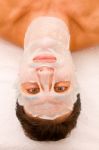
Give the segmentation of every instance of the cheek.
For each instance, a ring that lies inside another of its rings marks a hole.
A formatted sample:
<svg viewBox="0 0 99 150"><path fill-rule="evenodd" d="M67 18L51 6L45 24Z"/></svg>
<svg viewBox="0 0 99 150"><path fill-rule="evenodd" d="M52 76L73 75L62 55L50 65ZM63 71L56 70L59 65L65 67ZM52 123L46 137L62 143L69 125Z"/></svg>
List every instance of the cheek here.
<svg viewBox="0 0 99 150"><path fill-rule="evenodd" d="M62 81L67 81L65 80L70 81L71 79L71 75L72 75L70 71L68 70L65 69L67 68L63 68L61 69L56 71L55 76L55 80L56 82L59 81L57 82Z"/></svg>
<svg viewBox="0 0 99 150"><path fill-rule="evenodd" d="M19 76L21 82L27 82L31 81L34 82L38 82L38 79L36 74L34 70L27 68L23 70L22 70Z"/></svg>

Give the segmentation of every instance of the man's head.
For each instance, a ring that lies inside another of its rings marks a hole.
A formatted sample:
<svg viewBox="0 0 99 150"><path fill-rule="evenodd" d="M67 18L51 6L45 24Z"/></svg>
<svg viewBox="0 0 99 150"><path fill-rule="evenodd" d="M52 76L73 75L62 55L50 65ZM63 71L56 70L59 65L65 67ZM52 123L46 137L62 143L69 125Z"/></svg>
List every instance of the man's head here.
<svg viewBox="0 0 99 150"><path fill-rule="evenodd" d="M32 22L26 34L25 41L25 45L23 59L20 70L19 79L19 86L18 84L19 91L19 95L17 105L17 115L22 124L25 131L29 131L33 133L32 137L36 137L37 132L34 136L34 126L32 129L32 125L37 124L38 128L42 128L42 134L46 134L46 133L50 132L51 127L56 128L58 122L59 123L57 128L62 128L60 123L64 123L69 124L69 132L75 125L76 120L79 113L75 114L75 110L80 113L80 101L76 94L78 94L77 87L77 81L76 83L74 68L71 55L69 49L69 33L67 27L64 22L59 19L51 17L40 17ZM36 128L39 135L40 129ZM59 131L60 137L63 130ZM68 132L67 126L65 131L63 132ZM78 110L74 107L79 106ZM54 135L54 128L53 130L53 137ZM72 127L72 121L74 122ZM30 124L30 129L28 128ZM46 137L45 141L48 138ZM47 130L43 132L44 131L43 130ZM42 138L43 140L43 135Z"/></svg>
<svg viewBox="0 0 99 150"><path fill-rule="evenodd" d="M77 99L74 105L73 110L68 116L66 115L61 116L56 119L52 120L41 119L36 117L32 117L26 114L24 110L23 106L20 106L17 101L16 108L16 114L24 130L26 136L27 136L33 140L44 141L56 141L67 137L70 133L73 128L76 127L77 121L77 119L80 113L81 107L80 99L80 95L78 93L77 98Z"/></svg>

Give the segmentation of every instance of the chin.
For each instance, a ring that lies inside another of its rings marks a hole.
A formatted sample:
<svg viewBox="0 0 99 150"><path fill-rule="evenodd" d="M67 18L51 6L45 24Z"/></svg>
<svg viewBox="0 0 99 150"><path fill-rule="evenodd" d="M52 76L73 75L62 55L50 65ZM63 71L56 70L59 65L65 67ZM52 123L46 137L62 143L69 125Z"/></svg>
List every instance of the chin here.
<svg viewBox="0 0 99 150"><path fill-rule="evenodd" d="M75 103L74 104L72 112L67 116L67 115L62 116L59 118L52 120L48 120L30 116L25 113L24 108L23 106L19 105L18 100L16 103L16 115L21 124L22 127L26 136L33 140L40 141L57 141L65 138L70 135L71 131L75 128L77 124L77 120L81 110L81 105L80 94L77 94L77 99Z"/></svg>

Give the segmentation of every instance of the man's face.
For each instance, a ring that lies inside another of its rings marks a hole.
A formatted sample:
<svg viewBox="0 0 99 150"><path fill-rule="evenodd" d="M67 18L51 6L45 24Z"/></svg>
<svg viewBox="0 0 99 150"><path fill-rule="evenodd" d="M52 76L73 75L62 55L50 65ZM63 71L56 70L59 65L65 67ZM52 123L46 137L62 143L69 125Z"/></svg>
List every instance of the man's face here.
<svg viewBox="0 0 99 150"><path fill-rule="evenodd" d="M76 94L78 93L75 93L76 89L74 71L71 56L68 50L62 49L60 52L61 43L57 44L55 40L54 40L47 37L33 43L36 43L30 47L29 50L24 52L24 56L23 61L21 67L20 77L19 88L21 95L19 99L21 105L22 104L23 105L25 110L29 115L33 116L37 116L44 119L50 118L48 119L53 119L64 114L67 114L71 112L73 108L74 103L76 100Z"/></svg>
<svg viewBox="0 0 99 150"><path fill-rule="evenodd" d="M39 120L41 125L42 124L44 120L44 125L47 126L45 122L49 121L50 129L54 121L54 126L58 124L56 123L61 123L65 121L73 116L74 106L77 102L77 86L75 80L74 70L71 56L69 50L62 47L61 43L58 43L54 40L47 37L44 38L36 41L29 48L29 50L25 50L23 58L23 61L20 69L19 90L19 94L17 106L17 115L22 124L23 126L23 127L27 134L28 135L28 131L26 127L26 126L23 125L25 122L27 123L27 118L29 119L30 117L30 121L32 124L36 121ZM72 121L76 121L78 115L75 115L77 116L70 120ZM32 135L29 134L30 136L28 137L35 137L35 135L31 132ZM22 119L19 118L24 116L24 114L26 118L25 120L21 118ZM64 131L60 131L60 135ZM79 109L80 111L80 102L79 104ZM28 123L28 130L30 125ZM21 107L23 111L21 113ZM78 112L77 114L79 114L79 111Z"/></svg>

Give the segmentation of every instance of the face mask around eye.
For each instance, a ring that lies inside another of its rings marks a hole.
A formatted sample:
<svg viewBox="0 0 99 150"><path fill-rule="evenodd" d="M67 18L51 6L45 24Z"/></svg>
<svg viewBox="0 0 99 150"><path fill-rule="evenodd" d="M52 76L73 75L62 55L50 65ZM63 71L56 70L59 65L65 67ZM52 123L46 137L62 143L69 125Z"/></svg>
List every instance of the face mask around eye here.
<svg viewBox="0 0 99 150"><path fill-rule="evenodd" d="M49 93L49 91L45 93L44 91L38 92L40 93L33 95L34 94L29 95L31 94L22 93L24 92L20 89L19 91L20 93L18 99L18 103L24 107L27 113L28 112L31 116L35 117L38 117L44 119L48 119L52 120L62 115L67 114L70 112L72 112L74 104L75 103L77 99L77 95L79 90L78 89L77 84L76 82L76 87L70 87L70 89L69 90L65 92L60 94L61 93L57 93L54 91L50 91Z"/></svg>
<svg viewBox="0 0 99 150"><path fill-rule="evenodd" d="M18 103L23 106L25 111L29 114L33 116L45 119L49 119L52 120L62 115L67 113L67 114L73 110L74 103L76 102L77 98L78 90L78 86L77 82L75 78L75 72L73 63L71 55L69 49L69 43L70 37L67 26L66 26L64 22L59 19L52 17L40 17L32 22L29 27L26 33L25 40L24 52L22 62L20 69L19 78L19 90ZM59 89L64 88L63 84L64 86L65 81L69 81L70 83L69 89L64 92L60 93L59 93L55 91L55 85L57 85ZM38 92L35 94L29 94L33 92ZM22 87L23 85L24 89L23 91ZM59 83L59 85L57 84L55 83Z"/></svg>

